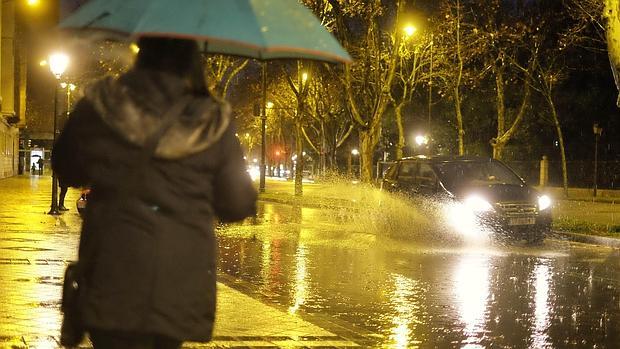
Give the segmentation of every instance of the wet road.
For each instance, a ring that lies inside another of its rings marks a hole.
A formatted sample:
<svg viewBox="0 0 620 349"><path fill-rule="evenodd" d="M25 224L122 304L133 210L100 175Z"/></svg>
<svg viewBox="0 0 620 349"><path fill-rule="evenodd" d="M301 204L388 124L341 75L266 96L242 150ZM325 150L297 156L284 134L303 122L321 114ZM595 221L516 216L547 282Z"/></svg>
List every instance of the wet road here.
<svg viewBox="0 0 620 349"><path fill-rule="evenodd" d="M358 210L325 210L261 203L259 217L239 225L225 226L218 228L220 281L268 304L306 319L322 328L365 347L408 348L412 347L465 348L620 348L620 255L619 250L547 239L543 245L534 247L521 244L505 246L483 242L459 242L454 237L431 231L433 219L423 214L415 214L398 202L381 201L383 209L372 206ZM0 251L0 347L49 347L58 334L61 277L67 262L75 259L80 220L73 207L78 191L70 191L68 199L72 210L58 217L49 216L49 179L15 178L0 182Z"/></svg>
<svg viewBox="0 0 620 349"><path fill-rule="evenodd" d="M226 280L230 280L264 300L296 314L366 335L372 346L396 348L423 347L561 348L565 347L602 348L620 347L620 255L619 250L547 239L541 247L515 243L507 246L484 242L455 244L450 237L435 236L435 240L421 239L420 227L410 221L393 224L396 234L389 229L378 231L367 224L370 219L364 212L352 214L266 203L261 203L259 218L240 225L220 227L220 269Z"/></svg>

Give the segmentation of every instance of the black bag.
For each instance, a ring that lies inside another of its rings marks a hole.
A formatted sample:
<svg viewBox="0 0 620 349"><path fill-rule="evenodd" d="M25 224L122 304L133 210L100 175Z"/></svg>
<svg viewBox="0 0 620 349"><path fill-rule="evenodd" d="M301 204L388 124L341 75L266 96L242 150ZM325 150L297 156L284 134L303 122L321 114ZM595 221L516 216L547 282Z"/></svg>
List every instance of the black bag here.
<svg viewBox="0 0 620 349"><path fill-rule="evenodd" d="M61 309L63 316L60 339L61 345L68 347L75 347L81 343L85 334L85 330L82 325L79 312L79 298L81 279L81 274L79 270L78 264L74 262L68 265L65 272L63 285Z"/></svg>

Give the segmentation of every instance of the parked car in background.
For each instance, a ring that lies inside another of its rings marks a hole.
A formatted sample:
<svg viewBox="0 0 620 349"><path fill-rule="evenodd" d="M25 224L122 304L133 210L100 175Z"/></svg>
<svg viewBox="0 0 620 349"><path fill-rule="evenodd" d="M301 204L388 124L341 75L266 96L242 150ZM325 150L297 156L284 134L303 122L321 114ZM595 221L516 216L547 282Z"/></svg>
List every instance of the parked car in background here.
<svg viewBox="0 0 620 349"><path fill-rule="evenodd" d="M454 227L466 234L474 234L483 230L516 239L525 239L532 243L541 242L551 227L551 199L530 186L510 168L500 161L488 158L469 156L465 157L441 156L432 157L418 156L400 160L390 167L381 184L382 190L403 193L411 197L427 200L439 200L447 208L444 212L446 220Z"/></svg>

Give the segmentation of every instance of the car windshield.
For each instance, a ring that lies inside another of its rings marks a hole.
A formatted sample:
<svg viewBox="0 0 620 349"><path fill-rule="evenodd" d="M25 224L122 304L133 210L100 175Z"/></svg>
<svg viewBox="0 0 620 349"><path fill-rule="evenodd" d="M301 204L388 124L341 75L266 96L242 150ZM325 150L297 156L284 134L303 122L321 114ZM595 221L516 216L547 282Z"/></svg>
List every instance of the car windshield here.
<svg viewBox="0 0 620 349"><path fill-rule="evenodd" d="M470 186L503 185L523 185L522 180L516 175L511 170L501 163L496 161L461 161L457 162L445 162L436 165L437 170L443 184L449 190Z"/></svg>

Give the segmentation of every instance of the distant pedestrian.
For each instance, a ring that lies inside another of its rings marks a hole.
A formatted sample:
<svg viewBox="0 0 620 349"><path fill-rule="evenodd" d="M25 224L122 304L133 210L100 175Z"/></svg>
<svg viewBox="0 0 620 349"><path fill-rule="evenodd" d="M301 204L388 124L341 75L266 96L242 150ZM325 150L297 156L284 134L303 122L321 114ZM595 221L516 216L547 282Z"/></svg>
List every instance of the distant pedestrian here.
<svg viewBox="0 0 620 349"><path fill-rule="evenodd" d="M79 264L84 280L80 289L81 317L95 348L179 348L183 341L207 341L211 339L215 316L217 248L214 225L217 218L223 221L238 221L255 214L256 192L246 171L241 147L235 135L230 107L207 94L201 59L196 42L187 40L144 38L137 42L140 48L135 67L117 79L109 78L96 83L77 104L54 148L52 167L67 185L92 188L85 214L79 250Z"/></svg>
<svg viewBox="0 0 620 349"><path fill-rule="evenodd" d="M42 158L40 156L39 159L37 161L39 175L43 175L44 162Z"/></svg>

